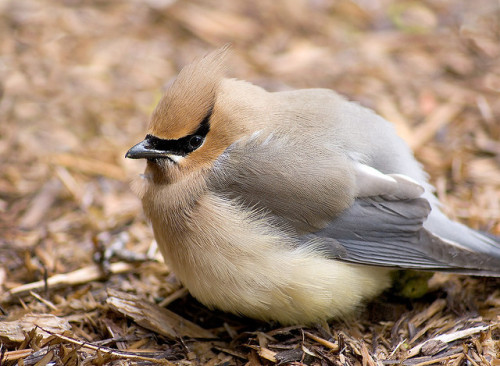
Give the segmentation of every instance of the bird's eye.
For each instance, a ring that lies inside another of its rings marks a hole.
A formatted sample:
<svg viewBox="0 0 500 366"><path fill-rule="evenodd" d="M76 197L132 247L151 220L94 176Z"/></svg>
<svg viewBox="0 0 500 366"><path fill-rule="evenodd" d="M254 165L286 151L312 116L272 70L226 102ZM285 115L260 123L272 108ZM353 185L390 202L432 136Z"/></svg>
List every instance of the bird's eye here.
<svg viewBox="0 0 500 366"><path fill-rule="evenodd" d="M195 135L190 138L188 143L190 148L193 150L197 149L201 145L203 141L203 137L199 135Z"/></svg>

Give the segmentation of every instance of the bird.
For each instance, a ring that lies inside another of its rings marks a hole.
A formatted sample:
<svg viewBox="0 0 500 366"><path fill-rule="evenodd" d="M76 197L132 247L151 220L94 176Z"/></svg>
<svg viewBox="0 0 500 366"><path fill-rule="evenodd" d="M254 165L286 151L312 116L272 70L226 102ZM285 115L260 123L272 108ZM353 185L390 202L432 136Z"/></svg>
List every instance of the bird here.
<svg viewBox="0 0 500 366"><path fill-rule="evenodd" d="M271 92L249 82L225 76L229 47L222 47L186 65L171 83L151 115L145 139L128 150L125 158L147 160L146 171L132 182L132 188L141 200L145 215L151 224L155 239L166 263L192 295L206 306L247 317L284 324L312 324L352 314L391 285L391 272L404 269L451 272L472 275L500 277L500 237L474 230L445 216L424 171L408 146L397 134L392 124L372 111L328 89L311 89Z"/></svg>

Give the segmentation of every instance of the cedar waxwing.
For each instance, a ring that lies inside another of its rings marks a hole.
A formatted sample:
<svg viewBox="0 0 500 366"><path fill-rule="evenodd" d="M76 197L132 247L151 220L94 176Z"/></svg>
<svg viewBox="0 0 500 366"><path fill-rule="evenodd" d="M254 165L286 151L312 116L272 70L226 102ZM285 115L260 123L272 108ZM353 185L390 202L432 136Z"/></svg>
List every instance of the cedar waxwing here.
<svg viewBox="0 0 500 366"><path fill-rule="evenodd" d="M270 93L250 83L224 77L224 59L227 52L224 47L185 67L171 85L152 114L146 138L127 152L126 158L147 159L145 174L134 185L153 228L155 238L166 262L195 298L210 307L265 320L276 320L284 324L310 323L348 314L364 300L375 296L390 285L390 270L403 268L500 277L500 238L472 230L447 218L442 212L423 171L407 145L397 135L391 124L373 112L326 89L313 89Z"/></svg>

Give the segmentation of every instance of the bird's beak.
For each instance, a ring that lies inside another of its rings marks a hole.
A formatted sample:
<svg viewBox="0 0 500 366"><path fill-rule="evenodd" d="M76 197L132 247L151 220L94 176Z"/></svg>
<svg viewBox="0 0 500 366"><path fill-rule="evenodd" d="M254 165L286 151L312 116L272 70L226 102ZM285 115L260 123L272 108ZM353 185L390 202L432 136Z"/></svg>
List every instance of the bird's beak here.
<svg viewBox="0 0 500 366"><path fill-rule="evenodd" d="M155 158L168 157L166 152L154 149L150 144L147 139L145 139L129 149L124 158L138 159L145 158L150 159Z"/></svg>

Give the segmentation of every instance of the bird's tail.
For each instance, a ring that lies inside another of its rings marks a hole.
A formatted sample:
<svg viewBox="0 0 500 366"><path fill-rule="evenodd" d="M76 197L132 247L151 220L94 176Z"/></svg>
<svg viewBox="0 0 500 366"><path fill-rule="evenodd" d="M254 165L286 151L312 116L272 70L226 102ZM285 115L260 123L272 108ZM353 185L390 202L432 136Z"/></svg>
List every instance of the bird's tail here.
<svg viewBox="0 0 500 366"><path fill-rule="evenodd" d="M464 263L462 254L457 257L461 257L459 268L448 270L452 272L471 275L491 276L500 277L500 237L494 235L489 233L479 232L457 222L452 221L434 206L427 220L424 224L425 228L440 239L453 246L458 249L457 253L467 253L467 259Z"/></svg>

